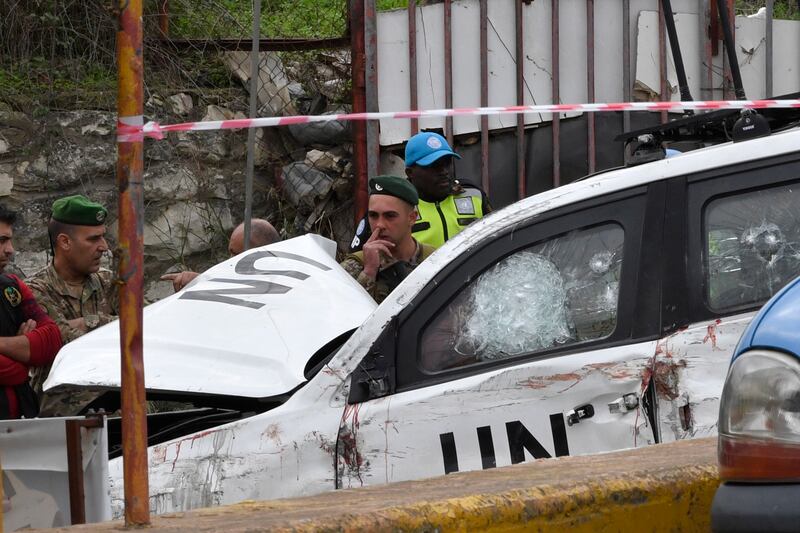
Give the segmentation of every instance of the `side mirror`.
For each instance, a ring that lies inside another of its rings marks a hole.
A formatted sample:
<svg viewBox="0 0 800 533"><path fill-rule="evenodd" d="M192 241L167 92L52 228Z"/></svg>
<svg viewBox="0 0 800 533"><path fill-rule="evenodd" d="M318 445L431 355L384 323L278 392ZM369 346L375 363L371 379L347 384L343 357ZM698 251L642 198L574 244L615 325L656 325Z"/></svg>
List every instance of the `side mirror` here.
<svg viewBox="0 0 800 533"><path fill-rule="evenodd" d="M350 392L348 398L348 404L354 404L369 400L386 396L392 392L392 381L387 372L382 372L376 369L368 370L369 369L360 370L351 374Z"/></svg>

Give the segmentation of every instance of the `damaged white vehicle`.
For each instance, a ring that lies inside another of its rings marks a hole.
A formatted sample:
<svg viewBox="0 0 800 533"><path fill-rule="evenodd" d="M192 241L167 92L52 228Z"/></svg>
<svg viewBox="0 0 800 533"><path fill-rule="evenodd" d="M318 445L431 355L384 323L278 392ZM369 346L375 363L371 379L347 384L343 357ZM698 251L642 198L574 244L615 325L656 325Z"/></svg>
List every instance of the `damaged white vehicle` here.
<svg viewBox="0 0 800 533"><path fill-rule="evenodd" d="M759 306L800 271L800 133L797 129L765 138L707 148L649 164L612 171L530 197L474 223L427 259L379 306L335 263L333 242L310 235L245 252L203 273L190 287L145 309L145 375L149 398L192 402L198 409L152 415L149 424L151 509L159 513L254 499L279 498L513 464L532 459L607 451L716 434L719 397L735 342ZM46 388L85 387L109 392L101 399L112 408L119 385L118 327L113 323L64 347L51 372ZM115 515L122 510L122 465L120 457L110 462ZM112 456L120 455L112 427Z"/></svg>

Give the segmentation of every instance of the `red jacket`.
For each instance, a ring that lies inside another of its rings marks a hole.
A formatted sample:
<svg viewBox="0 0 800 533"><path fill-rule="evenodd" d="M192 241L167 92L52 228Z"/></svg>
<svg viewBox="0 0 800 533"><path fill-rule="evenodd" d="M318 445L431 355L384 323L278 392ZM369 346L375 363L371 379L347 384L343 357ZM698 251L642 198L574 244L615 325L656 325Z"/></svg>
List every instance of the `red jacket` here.
<svg viewBox="0 0 800 533"><path fill-rule="evenodd" d="M24 320L33 319L37 324L36 330L26 334L30 345L30 358L27 364L20 363L0 353L0 386L8 399L9 411L12 418L17 418L19 414L17 398L13 386L23 384L28 380L28 372L29 366L42 366L52 363L62 344L61 335L56 324L37 303L32 292L26 284L16 276L10 274L6 274L17 282L22 299L20 304Z"/></svg>

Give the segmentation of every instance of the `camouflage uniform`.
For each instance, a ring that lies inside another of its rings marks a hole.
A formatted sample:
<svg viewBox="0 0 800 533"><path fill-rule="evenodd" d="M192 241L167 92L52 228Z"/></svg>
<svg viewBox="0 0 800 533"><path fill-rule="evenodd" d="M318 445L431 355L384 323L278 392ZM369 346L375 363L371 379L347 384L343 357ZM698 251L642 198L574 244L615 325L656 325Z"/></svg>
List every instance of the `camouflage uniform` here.
<svg viewBox="0 0 800 533"><path fill-rule="evenodd" d="M64 345L85 333L70 326L66 321L83 317L89 331L117 319L118 309L118 299L112 272L104 270L89 275L83 286L80 298L74 296L72 288L57 273L52 262L48 267L35 274L28 282L39 304L58 325ZM100 395L89 391L47 394L42 392L42 386L49 373L51 365L33 369L32 386L41 400L40 416L65 416L74 415Z"/></svg>
<svg viewBox="0 0 800 533"><path fill-rule="evenodd" d="M361 251L348 255L340 265L374 298L377 303L381 303L396 286L415 268L436 249L431 246L416 241L417 248L413 258L408 262L397 261L392 259L382 258L377 277L373 280L363 273L363 252Z"/></svg>

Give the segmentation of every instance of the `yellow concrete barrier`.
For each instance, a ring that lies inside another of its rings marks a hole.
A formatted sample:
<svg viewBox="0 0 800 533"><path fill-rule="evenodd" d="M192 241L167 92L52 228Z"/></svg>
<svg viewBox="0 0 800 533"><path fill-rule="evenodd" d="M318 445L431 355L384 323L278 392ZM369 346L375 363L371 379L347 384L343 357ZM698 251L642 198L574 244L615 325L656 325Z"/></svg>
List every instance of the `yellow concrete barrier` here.
<svg viewBox="0 0 800 533"><path fill-rule="evenodd" d="M151 531L223 531L230 533L245 531L510 531L524 530L546 532L567 530L580 532L645 531L710 531L710 506L717 486L716 439L700 439L607 454L544 460L486 471L461 473L425 480L334 492L306 498L260 502L248 501L233 505L154 517ZM120 528L119 522L80 527L89 530Z"/></svg>

